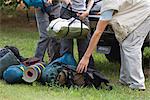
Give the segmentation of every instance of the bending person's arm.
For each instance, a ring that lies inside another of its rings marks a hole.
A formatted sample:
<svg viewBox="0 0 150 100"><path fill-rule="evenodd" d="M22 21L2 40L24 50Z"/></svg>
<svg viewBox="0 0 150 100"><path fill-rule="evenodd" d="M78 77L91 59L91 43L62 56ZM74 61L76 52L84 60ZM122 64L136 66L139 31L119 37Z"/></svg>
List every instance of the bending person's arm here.
<svg viewBox="0 0 150 100"><path fill-rule="evenodd" d="M85 72L87 71L87 67L89 63L89 59L93 52L95 48L96 47L99 40L101 36L109 22L112 18L113 12L113 10L109 10L104 12L101 14L100 20L99 20L95 31L91 39L88 47L84 55L80 61L78 65L76 70L78 73L82 73L83 71Z"/></svg>

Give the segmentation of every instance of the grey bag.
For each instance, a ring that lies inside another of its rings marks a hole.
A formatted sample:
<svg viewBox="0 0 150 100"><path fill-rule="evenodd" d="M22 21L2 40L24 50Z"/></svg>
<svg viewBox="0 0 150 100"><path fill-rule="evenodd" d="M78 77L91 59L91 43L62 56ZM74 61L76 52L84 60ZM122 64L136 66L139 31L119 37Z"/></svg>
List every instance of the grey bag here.
<svg viewBox="0 0 150 100"><path fill-rule="evenodd" d="M3 72L11 65L16 65L20 64L20 62L13 53L13 51L12 53L9 49L9 52L4 55L4 56L0 58L0 78L2 78Z"/></svg>

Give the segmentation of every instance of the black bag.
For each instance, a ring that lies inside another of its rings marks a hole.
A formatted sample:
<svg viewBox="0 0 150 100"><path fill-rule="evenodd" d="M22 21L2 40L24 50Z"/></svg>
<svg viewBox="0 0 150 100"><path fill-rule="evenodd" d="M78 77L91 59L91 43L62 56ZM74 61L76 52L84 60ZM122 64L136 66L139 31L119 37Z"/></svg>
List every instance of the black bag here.
<svg viewBox="0 0 150 100"><path fill-rule="evenodd" d="M98 89L102 88L102 84L103 82L106 86L106 89L111 90L112 90L112 86L108 85L109 81L106 77L101 74L101 73L94 69L88 68L87 72L85 73L80 74L75 71L76 67L72 65L68 65L63 63L57 62L56 62L50 66L46 67L42 72L42 76L41 79L42 83L55 84L57 84L61 86L67 86L68 88L72 86L74 87L75 86L80 87L93 86L97 89Z"/></svg>
<svg viewBox="0 0 150 100"><path fill-rule="evenodd" d="M6 54L10 51L9 50L5 48L0 48L0 58L1 58Z"/></svg>
<svg viewBox="0 0 150 100"><path fill-rule="evenodd" d="M72 70L70 66L69 68L67 64L64 69L61 71L57 77L57 84L58 82L61 86L65 86L64 85L68 87L73 86L86 87L86 86L90 87L88 86L93 86L97 89L99 89L103 88L102 85L103 82L106 86L107 91L108 90L112 90L112 86L107 84L109 83L109 81L106 77L96 70L94 69L88 68L87 72L85 73L77 73L73 68Z"/></svg>
<svg viewBox="0 0 150 100"><path fill-rule="evenodd" d="M0 59L0 78L2 78L2 75L3 73L9 66L14 65L20 64L20 62L17 58L12 51L8 50L7 52L7 49L3 49L2 53L0 54L4 54ZM6 53L6 54L5 55L5 53Z"/></svg>
<svg viewBox="0 0 150 100"><path fill-rule="evenodd" d="M3 48L5 48L12 51L13 53L17 58L17 60L18 58L20 62L22 62L26 60L28 58L25 58L21 56L18 48L14 46L6 46Z"/></svg>

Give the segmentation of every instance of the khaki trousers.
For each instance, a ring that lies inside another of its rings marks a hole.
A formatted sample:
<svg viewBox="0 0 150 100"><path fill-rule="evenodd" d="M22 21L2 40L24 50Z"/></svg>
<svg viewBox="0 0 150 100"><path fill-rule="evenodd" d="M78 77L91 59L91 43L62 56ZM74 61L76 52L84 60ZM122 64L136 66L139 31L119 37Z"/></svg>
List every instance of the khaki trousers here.
<svg viewBox="0 0 150 100"><path fill-rule="evenodd" d="M145 86L144 82L145 80L142 68L142 54L141 49L145 39L147 35L150 31L150 17L149 17L134 31L121 43L120 44L121 57L121 61L120 78L120 82L128 84L130 88L135 89L145 89Z"/></svg>

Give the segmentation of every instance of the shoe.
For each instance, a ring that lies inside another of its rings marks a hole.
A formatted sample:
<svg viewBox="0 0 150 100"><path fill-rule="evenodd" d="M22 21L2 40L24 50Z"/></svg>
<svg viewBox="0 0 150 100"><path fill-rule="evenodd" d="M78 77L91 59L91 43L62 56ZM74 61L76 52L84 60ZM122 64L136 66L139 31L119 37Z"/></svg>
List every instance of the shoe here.
<svg viewBox="0 0 150 100"><path fill-rule="evenodd" d="M129 85L129 89L130 88L133 90L145 91L145 87L143 87L133 86L133 84Z"/></svg>
<svg viewBox="0 0 150 100"><path fill-rule="evenodd" d="M144 91L145 91L145 89L141 89L135 88L130 88L133 90Z"/></svg>

